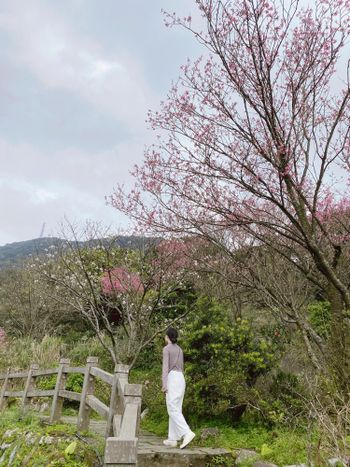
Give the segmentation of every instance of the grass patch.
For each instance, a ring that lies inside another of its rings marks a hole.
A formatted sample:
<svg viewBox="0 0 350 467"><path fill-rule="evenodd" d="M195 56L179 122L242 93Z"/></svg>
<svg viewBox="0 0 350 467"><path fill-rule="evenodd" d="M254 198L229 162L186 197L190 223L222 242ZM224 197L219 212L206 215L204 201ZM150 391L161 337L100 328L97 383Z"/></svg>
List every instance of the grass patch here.
<svg viewBox="0 0 350 467"><path fill-rule="evenodd" d="M0 445L4 449L0 449L0 465L8 465L11 458L11 466L16 467L24 466L33 467L53 466L82 467L91 467L97 465L101 462L104 445L104 440L96 434L87 433L84 439L76 437L76 426L61 423L50 425L42 421L37 413L29 411L23 413L19 408L10 408L2 413L0 421Z"/></svg>
<svg viewBox="0 0 350 467"><path fill-rule="evenodd" d="M191 427L197 434L193 444L208 447L223 448L233 451L244 448L256 450L260 458L278 465L283 465L305 463L307 456L307 442L308 436L305 430L282 427L269 428L248 417L237 426L233 427L228 419L213 419L202 421L198 420L194 414L185 414ZM149 409L149 413L141 422L141 428L165 439L168 433L168 418L164 396L161 391L160 377L162 372L159 366L146 369L142 368L134 368L131 374L132 383L145 383L143 390L143 405ZM203 429L210 427L218 427L219 435L214 437L210 437L205 440L200 440L200 435Z"/></svg>
<svg viewBox="0 0 350 467"><path fill-rule="evenodd" d="M216 448L224 448L233 451L244 448L256 450L260 458L280 465L284 465L302 463L306 461L307 439L307 434L303 430L281 429L270 430L266 427L242 422L239 426L235 427L230 426L225 422L218 420L211 420L206 422L195 422L191 424L191 428L197 433L197 437L194 443L194 445ZM168 419L163 416L159 417L147 416L141 423L141 428L162 437L167 438L168 423ZM219 431L219 435L214 437L210 437L205 440L200 440L200 435L203 429L215 426Z"/></svg>

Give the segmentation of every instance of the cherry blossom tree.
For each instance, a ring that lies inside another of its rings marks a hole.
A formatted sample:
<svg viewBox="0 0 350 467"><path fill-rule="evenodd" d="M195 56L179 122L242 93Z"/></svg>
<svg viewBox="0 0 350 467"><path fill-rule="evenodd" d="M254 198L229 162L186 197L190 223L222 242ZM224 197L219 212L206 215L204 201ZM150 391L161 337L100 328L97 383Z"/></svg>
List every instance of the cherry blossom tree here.
<svg viewBox="0 0 350 467"><path fill-rule="evenodd" d="M182 68L181 74L158 111L149 113L149 121L157 136L155 144L147 149L143 166L134 168L135 186L128 194L120 186L109 199L113 206L137 220L137 224L154 231L179 235L200 235L221 246L229 253L235 248L235 238L243 235L254 245L264 244L285 258L318 288L323 290L331 304L331 337L328 344L329 368L335 373L341 386L347 390L350 379L350 293L348 276L344 275L344 265L349 259L349 197L350 145L350 105L349 68L344 62L344 46L348 43L350 32L350 0L316 0L312 7L305 7L297 0L287 2L275 0L195 0L204 21L203 31L193 27L191 17L179 18L174 14L165 14L166 24L170 26L178 25L190 32L203 47L203 56L187 62ZM344 223L336 222L341 212Z"/></svg>

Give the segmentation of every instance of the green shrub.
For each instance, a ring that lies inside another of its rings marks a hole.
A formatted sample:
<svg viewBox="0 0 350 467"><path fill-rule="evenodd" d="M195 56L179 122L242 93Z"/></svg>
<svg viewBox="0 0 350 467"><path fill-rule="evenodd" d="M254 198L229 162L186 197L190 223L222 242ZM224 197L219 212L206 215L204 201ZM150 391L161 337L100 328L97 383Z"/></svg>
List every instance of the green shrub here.
<svg viewBox="0 0 350 467"><path fill-rule="evenodd" d="M209 425L208 421L204 425L191 426L199 434L204 427L215 426L220 430L218 436L208 438L200 441L200 445L224 448L230 450L238 450L242 448L255 450L259 457L276 464L280 466L285 465L300 464L306 461L307 455L308 435L306 431L299 429L276 428L271 429L264 425L254 422L243 420L236 427L229 426L225 421L211 420ZM256 460L256 458L253 462L241 465L248 465L252 466Z"/></svg>
<svg viewBox="0 0 350 467"><path fill-rule="evenodd" d="M73 373L68 375L66 383L66 390L74 392L82 393L82 390L84 379L84 375L82 374L77 373Z"/></svg>
<svg viewBox="0 0 350 467"><path fill-rule="evenodd" d="M186 326L183 335L183 344L186 361L185 369L188 380L188 391L186 401L186 407L200 417L217 416L224 415L230 412L234 421L239 420L245 409L258 377L270 371L275 361L274 353L277 347L267 338L257 335L246 320L238 319L234 321L230 319L228 311L225 306L207 298L203 298L197 301L196 317L191 320Z"/></svg>
<svg viewBox="0 0 350 467"><path fill-rule="evenodd" d="M301 417L305 416L305 403L302 396L306 396L302 381L299 376L291 374L279 370L275 373L259 380L255 393L254 406L258 408L259 419L263 418L263 422L270 426L275 425L280 425L295 426L300 424Z"/></svg>
<svg viewBox="0 0 350 467"><path fill-rule="evenodd" d="M330 303L327 301L320 301L312 304L308 306L309 319L312 326L319 335L326 338L329 336L330 330L330 318L331 320L330 311Z"/></svg>
<svg viewBox="0 0 350 467"><path fill-rule="evenodd" d="M57 377L57 375L52 375L48 376L37 378L36 385L38 389L43 390L51 390L55 388Z"/></svg>
<svg viewBox="0 0 350 467"><path fill-rule="evenodd" d="M67 348L65 356L71 360L71 364L79 366L85 366L87 357L92 356L98 357L99 361L99 366L105 370L111 372L113 371L114 367L111 357L107 350L103 347L97 337L90 337L86 335L82 335L77 342L71 342Z"/></svg>
<svg viewBox="0 0 350 467"><path fill-rule="evenodd" d="M155 364L147 369L139 368L135 368L131 371L129 380L133 383L141 384L143 385L142 394L142 410L147 408L149 412L149 416L158 419L167 419L167 415L165 403L165 396L161 389L161 364L160 357L159 358L158 364Z"/></svg>
<svg viewBox="0 0 350 467"><path fill-rule="evenodd" d="M9 367L13 370L29 369L31 363L37 363L40 368L50 368L58 365L59 360L63 343L61 338L49 336L44 336L41 341L35 340L29 337L9 339L6 345L0 347L0 370L3 371Z"/></svg>

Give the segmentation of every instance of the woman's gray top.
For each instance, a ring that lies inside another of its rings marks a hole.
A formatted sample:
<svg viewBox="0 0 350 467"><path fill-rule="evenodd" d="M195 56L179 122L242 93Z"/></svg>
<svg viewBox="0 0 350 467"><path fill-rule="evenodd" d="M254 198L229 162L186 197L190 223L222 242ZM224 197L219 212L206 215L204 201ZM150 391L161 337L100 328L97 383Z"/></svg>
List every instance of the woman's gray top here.
<svg viewBox="0 0 350 467"><path fill-rule="evenodd" d="M168 373L172 370L183 372L184 365L183 352L180 346L176 344L170 343L163 348L163 353L162 376L162 391L166 391L167 387Z"/></svg>

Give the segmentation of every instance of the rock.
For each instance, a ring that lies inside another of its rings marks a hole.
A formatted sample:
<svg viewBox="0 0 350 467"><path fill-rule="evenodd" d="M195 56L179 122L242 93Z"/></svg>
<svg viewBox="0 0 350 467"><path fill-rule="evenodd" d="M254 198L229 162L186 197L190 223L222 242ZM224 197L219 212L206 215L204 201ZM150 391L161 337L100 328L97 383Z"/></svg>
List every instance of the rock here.
<svg viewBox="0 0 350 467"><path fill-rule="evenodd" d="M5 450L9 448L12 444L13 443L4 443L0 446L0 450Z"/></svg>
<svg viewBox="0 0 350 467"><path fill-rule="evenodd" d="M15 459L16 454L18 449L18 445L16 446L15 446L9 457L8 463L8 467L10 467L13 463L13 462Z"/></svg>
<svg viewBox="0 0 350 467"><path fill-rule="evenodd" d="M262 461L258 461L253 464L253 467L279 467L275 464L270 463L268 462Z"/></svg>
<svg viewBox="0 0 350 467"><path fill-rule="evenodd" d="M35 402L32 399L31 406L30 404L31 409L35 411L39 411L40 407L40 404Z"/></svg>
<svg viewBox="0 0 350 467"><path fill-rule="evenodd" d="M308 465L303 463L303 464L291 465L283 466L286 467L308 467ZM313 464L310 465L313 466Z"/></svg>
<svg viewBox="0 0 350 467"><path fill-rule="evenodd" d="M240 452L239 453L236 459L236 465L238 465L245 461L249 459L253 459L259 456L258 455L255 451L252 450L242 449L238 451Z"/></svg>
<svg viewBox="0 0 350 467"><path fill-rule="evenodd" d="M341 459L337 458L331 458L327 460L328 465L335 467L338 466L343 466L345 467L346 464L343 463Z"/></svg>
<svg viewBox="0 0 350 467"><path fill-rule="evenodd" d="M18 428L15 428L11 430L6 430L3 436L5 438L9 438L13 436L14 434L18 432Z"/></svg>
<svg viewBox="0 0 350 467"><path fill-rule="evenodd" d="M52 444L54 442L55 438L51 436L42 436L39 441L39 443L40 445L45 444Z"/></svg>
<svg viewBox="0 0 350 467"><path fill-rule="evenodd" d="M31 432L27 432L25 436L25 441L27 445L31 445L35 444L37 437L34 433Z"/></svg>
<svg viewBox="0 0 350 467"><path fill-rule="evenodd" d="M40 407L39 412L42 413L48 410L50 406L49 405L47 402L44 402Z"/></svg>
<svg viewBox="0 0 350 467"><path fill-rule="evenodd" d="M207 427L209 428L204 428L201 433L200 439L203 440L204 440L210 437L214 437L219 435L219 429L216 427Z"/></svg>

